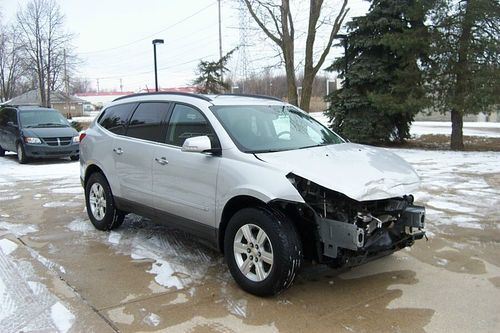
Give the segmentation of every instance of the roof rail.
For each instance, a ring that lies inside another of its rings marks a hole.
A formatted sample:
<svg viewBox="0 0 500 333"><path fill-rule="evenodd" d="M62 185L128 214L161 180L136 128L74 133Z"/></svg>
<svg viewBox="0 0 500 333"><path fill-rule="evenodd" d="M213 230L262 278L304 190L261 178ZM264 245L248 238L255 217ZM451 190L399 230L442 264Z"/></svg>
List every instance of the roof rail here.
<svg viewBox="0 0 500 333"><path fill-rule="evenodd" d="M233 96L246 97L257 98L273 100L283 102L283 100L279 98L271 96L254 94L238 94L230 93L228 94L221 94L215 95L215 97L224 96Z"/></svg>
<svg viewBox="0 0 500 333"><path fill-rule="evenodd" d="M203 95L191 93L181 92L152 92L148 93L140 93L128 95L117 98L112 101L116 101L134 97L144 96L157 95L179 95L197 98L204 100L209 102L212 101L209 97Z"/></svg>

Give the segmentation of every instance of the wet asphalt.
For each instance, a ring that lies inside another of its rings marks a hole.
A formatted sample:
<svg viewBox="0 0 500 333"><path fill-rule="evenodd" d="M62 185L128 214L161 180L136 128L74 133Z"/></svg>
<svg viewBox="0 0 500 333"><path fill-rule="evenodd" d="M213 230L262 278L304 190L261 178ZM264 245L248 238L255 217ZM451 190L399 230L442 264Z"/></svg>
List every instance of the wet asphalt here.
<svg viewBox="0 0 500 333"><path fill-rule="evenodd" d="M284 293L272 298L259 298L241 291L229 275L222 255L197 242L189 236L135 215L128 215L122 227L112 232L97 231L91 225L84 208L84 198L77 174L62 174L60 178L19 180L0 185L0 242L12 250L0 251L0 278L5 286L1 292L0 331L143 332L486 332L500 332L500 164L484 168L467 169L472 155L455 159L458 167L440 170L444 162L414 157L410 151L401 151L403 157L408 158L422 176L421 202L429 208L427 219L430 241L418 241L412 248L349 270L335 270L320 265L306 264L293 287ZM75 169L77 162L50 161L38 163L40 167L65 166ZM500 161L500 154L489 156L486 161ZM9 163L15 161L12 155L5 157Z"/></svg>

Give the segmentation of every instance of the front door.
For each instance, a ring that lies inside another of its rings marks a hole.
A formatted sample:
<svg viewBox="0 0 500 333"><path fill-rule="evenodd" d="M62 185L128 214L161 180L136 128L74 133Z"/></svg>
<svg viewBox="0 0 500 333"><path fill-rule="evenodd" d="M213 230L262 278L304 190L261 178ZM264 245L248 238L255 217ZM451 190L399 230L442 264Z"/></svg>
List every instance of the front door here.
<svg viewBox="0 0 500 333"><path fill-rule="evenodd" d="M217 176L219 169L220 157L202 153L184 152L180 150L186 138L198 136L207 136L211 139L212 147L220 147L214 132L209 123L201 112L193 107L181 104L176 104L172 112L168 126L166 145L157 146L155 152L155 161L153 165L153 189L155 196L155 205L158 210L198 223L201 228L206 230L215 227L215 201ZM190 230L195 233L200 230Z"/></svg>

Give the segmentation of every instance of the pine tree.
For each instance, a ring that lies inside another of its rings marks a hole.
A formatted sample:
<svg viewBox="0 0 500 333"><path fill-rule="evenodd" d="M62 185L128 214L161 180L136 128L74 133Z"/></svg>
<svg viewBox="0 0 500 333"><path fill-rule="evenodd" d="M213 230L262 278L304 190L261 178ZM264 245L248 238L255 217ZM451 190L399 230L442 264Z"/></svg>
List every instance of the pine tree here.
<svg viewBox="0 0 500 333"><path fill-rule="evenodd" d="M333 63L329 70L339 71L344 79L343 88L333 92L328 98L331 106L326 112L332 122L333 129L353 141L365 143L379 143L393 141L400 142L409 137L409 128L415 114L422 110L427 104L421 67L426 64L429 33L424 23L427 7L425 0L373 0L369 11L366 16L354 18L348 25L347 48L345 55Z"/></svg>
<svg viewBox="0 0 500 333"><path fill-rule="evenodd" d="M445 112L451 112L452 129L451 142L451 150L463 150L463 116L469 114L477 114L500 102L500 3L496 0L438 0L431 13L431 25L432 40L431 55L432 65L429 69L429 77L435 109Z"/></svg>
<svg viewBox="0 0 500 333"><path fill-rule="evenodd" d="M195 79L193 83L197 86L197 92L205 94L219 94L229 89L229 83L222 80L222 75L221 71L225 73L227 70L226 65L229 60L231 56L237 49L233 49L217 61L200 61L198 66L197 73L199 77Z"/></svg>

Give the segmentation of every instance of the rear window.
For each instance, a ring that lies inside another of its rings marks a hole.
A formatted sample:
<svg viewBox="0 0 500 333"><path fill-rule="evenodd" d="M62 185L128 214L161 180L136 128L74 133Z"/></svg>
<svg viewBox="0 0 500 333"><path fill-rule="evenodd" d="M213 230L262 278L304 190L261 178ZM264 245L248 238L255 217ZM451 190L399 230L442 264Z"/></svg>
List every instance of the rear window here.
<svg viewBox="0 0 500 333"><path fill-rule="evenodd" d="M121 135L125 134L126 127L129 117L136 105L135 103L130 103L128 104L124 104L108 107L101 116L98 121L100 125L113 133Z"/></svg>

